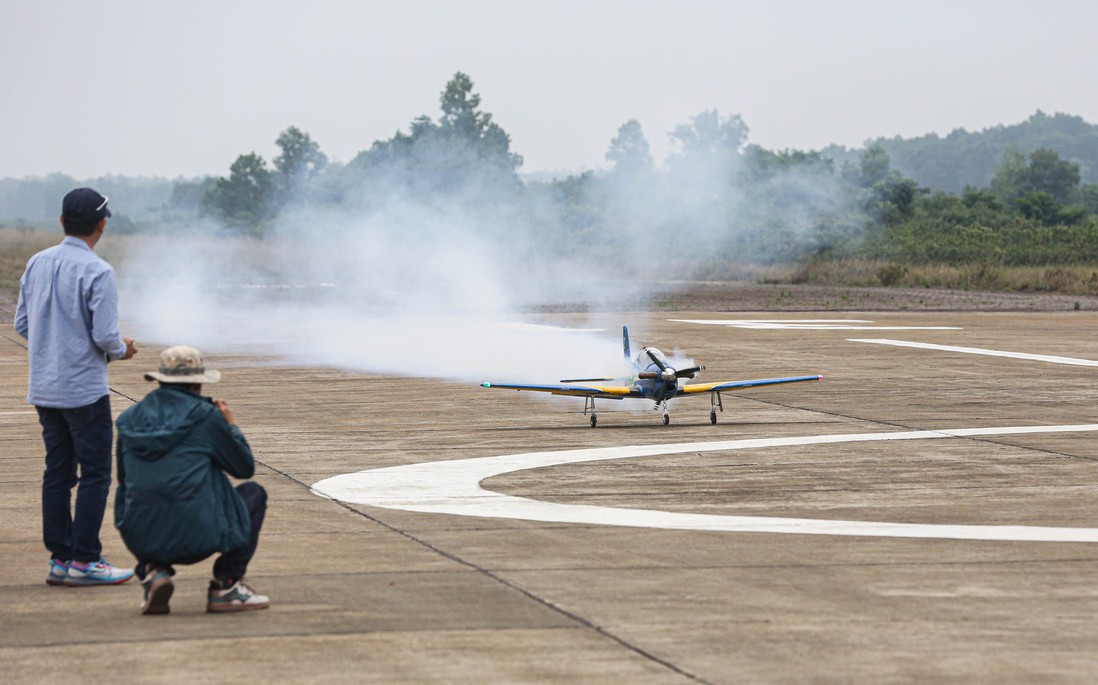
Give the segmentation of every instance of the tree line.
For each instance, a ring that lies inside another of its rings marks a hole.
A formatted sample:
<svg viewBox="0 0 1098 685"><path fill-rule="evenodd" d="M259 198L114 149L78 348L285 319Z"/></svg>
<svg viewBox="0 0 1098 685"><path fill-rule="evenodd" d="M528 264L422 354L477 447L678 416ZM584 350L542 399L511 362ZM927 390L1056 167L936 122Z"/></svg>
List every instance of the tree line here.
<svg viewBox="0 0 1098 685"><path fill-rule="evenodd" d="M996 126L974 132L959 128L944 136L929 134L908 139L880 137L869 141L863 148L879 146L887 153L898 171L923 186L959 194L967 187L987 187L1007 152L1016 152L1027 155L1040 149L1052 150L1078 165L1084 182L1098 184L1098 127L1088 123L1080 117L1061 113L1050 115L1038 110L1033 116L1018 124ZM839 162L856 161L863 150L830 145L821 153Z"/></svg>
<svg viewBox="0 0 1098 685"><path fill-rule="evenodd" d="M978 134L957 131L944 138L877 140L858 152L835 148L820 151L770 150L749 143L749 129L741 117L712 110L699 113L671 131L672 153L657 166L641 123L626 120L606 146L606 171L589 171L547 181L524 181L520 174L523 158L511 148L511 137L484 107L470 76L459 72L444 86L437 116L421 115L389 139L376 141L345 164L333 163L309 134L291 125L275 141L280 153L269 162L254 152L238 155L225 176L175 182L160 208L159 222L191 222L206 218L239 232L258 236L301 212L323 210L357 216L391 210L395 205L425 207L464 218L491 240L533 245L544 254L605 260L626 254L622 268L655 275L681 273L699 263L711 266L729 262L775 263L860 258L907 264L1098 264L1098 185L1091 180L1091 141L1098 141L1096 128L1074 117L1038 114L1019 127L1001 127ZM936 157L956 173L937 188L912 171L912 159L931 159L928 148L951 151ZM1023 129L1042 132L1026 144L1012 144ZM1032 146L1032 140L1054 140L1057 144Z"/></svg>

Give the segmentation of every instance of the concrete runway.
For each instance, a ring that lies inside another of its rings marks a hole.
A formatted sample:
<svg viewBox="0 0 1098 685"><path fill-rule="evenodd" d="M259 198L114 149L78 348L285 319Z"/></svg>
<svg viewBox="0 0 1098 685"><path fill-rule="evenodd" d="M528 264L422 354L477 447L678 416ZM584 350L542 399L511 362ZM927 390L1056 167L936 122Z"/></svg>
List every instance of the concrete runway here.
<svg viewBox="0 0 1098 685"><path fill-rule="evenodd" d="M1098 318L1094 313L896 313L728 314L677 312L620 316L647 344L680 349L707 366L702 381L822 373L825 381L726 394L718 425L710 425L705 397L677 400L666 428L657 412L600 412L598 428L590 429L580 400L491 390L464 384L256 364L254 359L209 356L208 364L225 372L215 394L230 400L260 462L256 479L271 493L267 523L248 577L273 602L270 610L232 616L203 613L210 562L180 568L170 616L139 616L140 587L54 588L44 584L48 556L40 542L41 443L34 409L25 403L26 352L9 326L0 337L0 553L0 682L19 683L79 678L84 682L565 683L1090 683L1098 679L1098 542L1055 542L1057 528L1085 537L1098 534L1097 392ZM375 468L453 461L453 471L425 468L393 490L371 484L369 505L317 497L309 488L322 480ZM674 444L662 454L557 462L494 472L477 486L461 460L519 454ZM144 347L136 359L111 365L115 414L151 389L140 374L154 365L160 348ZM120 566L133 563L107 514L103 532L106 557ZM842 319L793 327L757 323L735 327L681 321ZM763 519L840 522L829 532L789 524L761 532L750 527ZM501 506L537 500L541 520L499 517L515 510L485 508L497 498ZM658 527L668 520L734 521L745 529ZM911 524L908 538L859 528L864 522ZM565 517L567 511L601 516L625 509L616 525ZM911 439L849 439L862 434L939 431ZM954 528L987 532L986 540L949 537ZM545 323L582 325L579 315L552 315ZM408 510L441 502L463 513Z"/></svg>

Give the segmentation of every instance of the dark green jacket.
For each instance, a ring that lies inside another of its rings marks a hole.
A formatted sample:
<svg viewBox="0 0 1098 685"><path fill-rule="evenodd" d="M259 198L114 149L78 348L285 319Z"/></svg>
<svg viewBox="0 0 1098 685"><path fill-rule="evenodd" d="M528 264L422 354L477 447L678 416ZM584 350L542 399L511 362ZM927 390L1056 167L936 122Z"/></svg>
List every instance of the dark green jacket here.
<svg viewBox="0 0 1098 685"><path fill-rule="evenodd" d="M242 479L254 475L254 456L239 427L229 424L210 399L170 385L158 388L119 416L117 451L118 484L115 503L115 524L130 551L141 561L192 563L218 551L224 552L243 547L249 541L250 521L244 502L223 472Z"/></svg>

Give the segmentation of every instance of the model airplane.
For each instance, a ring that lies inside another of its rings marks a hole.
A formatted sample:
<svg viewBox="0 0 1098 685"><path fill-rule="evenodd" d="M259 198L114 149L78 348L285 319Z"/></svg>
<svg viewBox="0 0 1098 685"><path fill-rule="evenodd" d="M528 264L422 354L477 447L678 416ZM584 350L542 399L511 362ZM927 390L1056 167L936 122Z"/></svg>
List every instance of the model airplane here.
<svg viewBox="0 0 1098 685"><path fill-rule="evenodd" d="M623 349L626 362L632 365L632 376L619 378L564 379L557 385L531 385L484 382L482 388L545 392L557 395L585 397L584 415L590 415L590 426L596 427L595 398L615 399L634 398L654 400L656 410L662 409L664 426L671 421L666 402L672 398L708 392L711 400L710 422L716 424L718 408L723 413L721 392L752 387L821 380L822 376L816 375L680 385L680 380L693 378L705 368L697 365L681 369L673 368L664 354L655 347L644 347L635 358L631 358L628 329L623 326ZM612 385L581 385L581 383L608 382L616 383Z"/></svg>

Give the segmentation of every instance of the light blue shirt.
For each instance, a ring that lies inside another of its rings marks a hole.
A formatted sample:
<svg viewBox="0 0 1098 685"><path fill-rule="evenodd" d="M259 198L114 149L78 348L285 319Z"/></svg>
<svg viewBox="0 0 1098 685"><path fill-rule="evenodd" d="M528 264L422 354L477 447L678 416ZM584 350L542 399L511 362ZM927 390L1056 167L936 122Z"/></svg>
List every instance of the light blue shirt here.
<svg viewBox="0 0 1098 685"><path fill-rule="evenodd" d="M90 404L109 393L107 362L124 356L127 348L119 332L117 309L117 289L113 268L95 254L83 240L67 235L61 243L36 254L29 261L21 279L15 322L15 330L29 342L29 384L27 402L37 406L56 408L74 408Z"/></svg>

